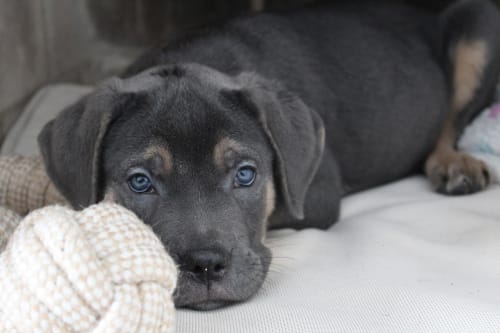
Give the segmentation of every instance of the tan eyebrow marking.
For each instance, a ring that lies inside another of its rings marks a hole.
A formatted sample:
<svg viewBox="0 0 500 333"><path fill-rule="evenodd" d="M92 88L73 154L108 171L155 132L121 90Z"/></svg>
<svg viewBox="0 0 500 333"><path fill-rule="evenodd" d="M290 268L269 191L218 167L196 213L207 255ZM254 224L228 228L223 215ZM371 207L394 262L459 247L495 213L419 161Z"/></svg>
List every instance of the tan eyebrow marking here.
<svg viewBox="0 0 500 333"><path fill-rule="evenodd" d="M262 226L262 237L261 241L264 242L267 234L267 230L269 226L269 218L274 211L275 210L275 206L276 194L273 179L268 179L265 184L265 197L264 210L265 218L264 222Z"/></svg>
<svg viewBox="0 0 500 333"><path fill-rule="evenodd" d="M265 216L266 220L269 218L274 211L275 207L275 190L274 185L272 180L267 180L265 186L266 186L265 199Z"/></svg>
<svg viewBox="0 0 500 333"><path fill-rule="evenodd" d="M168 173L172 172L173 168L173 159L172 155L168 149L166 147L158 145L153 145L148 148L145 152L143 156L145 159L149 159L153 158L157 156L161 158L163 165L163 169Z"/></svg>
<svg viewBox="0 0 500 333"><path fill-rule="evenodd" d="M242 150L242 145L233 139L227 137L222 139L215 145L213 153L213 157L215 165L221 168L225 167L225 154L229 151L237 151Z"/></svg>

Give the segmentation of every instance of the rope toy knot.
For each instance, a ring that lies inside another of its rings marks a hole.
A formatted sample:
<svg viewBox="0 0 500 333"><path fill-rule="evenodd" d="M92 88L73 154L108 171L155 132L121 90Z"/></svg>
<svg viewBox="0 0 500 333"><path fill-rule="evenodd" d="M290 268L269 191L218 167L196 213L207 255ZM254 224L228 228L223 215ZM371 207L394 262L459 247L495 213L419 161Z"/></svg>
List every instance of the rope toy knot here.
<svg viewBox="0 0 500 333"><path fill-rule="evenodd" d="M118 205L110 203L101 203L79 212L60 206L47 207L30 213L17 227L0 258L0 331L29 332L173 332L175 328L175 313L172 297L176 282L177 272L175 264L151 229L140 221L133 213ZM16 224L11 221L5 225Z"/></svg>

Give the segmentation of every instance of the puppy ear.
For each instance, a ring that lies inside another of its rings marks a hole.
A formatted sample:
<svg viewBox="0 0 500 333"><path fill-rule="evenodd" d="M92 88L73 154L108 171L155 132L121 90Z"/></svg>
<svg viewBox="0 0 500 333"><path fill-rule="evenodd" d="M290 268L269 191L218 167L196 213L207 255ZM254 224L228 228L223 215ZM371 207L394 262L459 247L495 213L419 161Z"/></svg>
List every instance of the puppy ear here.
<svg viewBox="0 0 500 333"><path fill-rule="evenodd" d="M44 127L38 138L38 142L47 172L58 189L73 206L78 209L85 207L102 199L100 191L103 185L99 175L101 162L100 160L103 140L110 125L122 114L125 109L130 109L139 101L138 96L142 96L156 89L163 89L165 85L164 74L166 70L173 67L158 66L154 67L127 79L113 78L104 82L96 88L94 92L84 97L78 102L64 110Z"/></svg>
<svg viewBox="0 0 500 333"><path fill-rule="evenodd" d="M123 94L119 94L113 89L120 80L112 79L92 93L84 97L64 110L53 120L47 123L38 137L38 142L48 175L65 198L77 209L96 203L99 198L99 169L102 141L110 124L117 116L126 98Z"/></svg>
<svg viewBox="0 0 500 333"><path fill-rule="evenodd" d="M294 218L304 219L304 205L307 192L321 161L324 147L324 126L322 120L316 112L310 108L299 98L278 82L266 79L255 74L244 72L235 79L241 87L241 91L254 116L258 119L272 146L276 157L279 184L282 196L289 211Z"/></svg>

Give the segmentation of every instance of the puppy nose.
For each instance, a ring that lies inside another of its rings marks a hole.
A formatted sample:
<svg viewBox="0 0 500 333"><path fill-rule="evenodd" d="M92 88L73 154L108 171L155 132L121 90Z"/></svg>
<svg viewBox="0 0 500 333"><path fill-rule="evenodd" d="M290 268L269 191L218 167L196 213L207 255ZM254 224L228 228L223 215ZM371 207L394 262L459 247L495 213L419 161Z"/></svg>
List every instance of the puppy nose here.
<svg viewBox="0 0 500 333"><path fill-rule="evenodd" d="M214 249L210 250L198 250L189 252L185 257L182 267L183 270L193 273L195 278L201 282L216 281L220 280L224 277L228 263L228 256L227 252L219 249Z"/></svg>

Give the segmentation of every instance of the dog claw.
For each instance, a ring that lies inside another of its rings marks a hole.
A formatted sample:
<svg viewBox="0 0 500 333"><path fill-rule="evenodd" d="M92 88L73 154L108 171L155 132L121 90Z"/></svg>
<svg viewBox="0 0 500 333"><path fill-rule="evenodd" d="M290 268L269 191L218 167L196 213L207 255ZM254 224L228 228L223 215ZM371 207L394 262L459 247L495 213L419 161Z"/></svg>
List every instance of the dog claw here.
<svg viewBox="0 0 500 333"><path fill-rule="evenodd" d="M475 193L480 191L487 187L489 183L489 174L485 165L483 162L463 153L452 152L446 153L435 153L429 158L426 164L426 172L436 191L443 194L450 195L462 195Z"/></svg>

